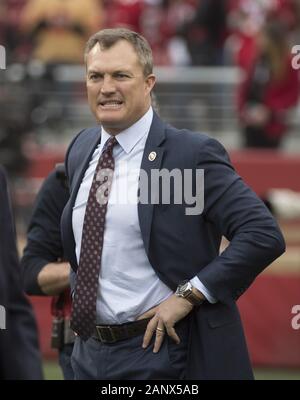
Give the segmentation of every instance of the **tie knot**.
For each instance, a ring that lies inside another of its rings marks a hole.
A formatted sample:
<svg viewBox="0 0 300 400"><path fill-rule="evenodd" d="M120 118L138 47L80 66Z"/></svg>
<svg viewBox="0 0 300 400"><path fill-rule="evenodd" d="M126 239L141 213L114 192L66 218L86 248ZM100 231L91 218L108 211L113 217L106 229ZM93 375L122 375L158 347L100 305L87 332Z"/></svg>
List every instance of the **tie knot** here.
<svg viewBox="0 0 300 400"><path fill-rule="evenodd" d="M104 146L103 152L112 151L113 148L117 142L116 138L113 136L111 136L107 141Z"/></svg>

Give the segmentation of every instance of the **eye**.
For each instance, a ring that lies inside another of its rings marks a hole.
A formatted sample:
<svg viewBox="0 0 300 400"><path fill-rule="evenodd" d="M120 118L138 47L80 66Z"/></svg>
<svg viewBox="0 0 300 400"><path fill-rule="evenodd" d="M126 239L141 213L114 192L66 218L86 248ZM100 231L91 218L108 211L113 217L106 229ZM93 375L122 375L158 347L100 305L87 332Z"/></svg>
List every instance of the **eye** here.
<svg viewBox="0 0 300 400"><path fill-rule="evenodd" d="M121 73L116 73L115 77L118 79L124 79L128 78L128 75L124 73L119 72Z"/></svg>
<svg viewBox="0 0 300 400"><path fill-rule="evenodd" d="M93 73L89 75L89 80L94 81L98 80L99 78L100 80L100 75L95 73Z"/></svg>

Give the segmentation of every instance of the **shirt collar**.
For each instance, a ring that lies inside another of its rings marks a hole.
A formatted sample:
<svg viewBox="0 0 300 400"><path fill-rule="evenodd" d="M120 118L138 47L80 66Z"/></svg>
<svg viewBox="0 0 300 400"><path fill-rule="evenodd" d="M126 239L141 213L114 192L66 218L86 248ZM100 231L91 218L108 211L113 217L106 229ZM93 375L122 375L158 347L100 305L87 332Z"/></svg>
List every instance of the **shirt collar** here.
<svg viewBox="0 0 300 400"><path fill-rule="evenodd" d="M148 111L136 122L133 125L116 135L116 139L122 148L128 155L131 151L139 141L143 137L149 133L153 117L153 110L151 106ZM103 127L101 127L101 138L100 151L101 153L106 142L110 137L111 135L107 133Z"/></svg>

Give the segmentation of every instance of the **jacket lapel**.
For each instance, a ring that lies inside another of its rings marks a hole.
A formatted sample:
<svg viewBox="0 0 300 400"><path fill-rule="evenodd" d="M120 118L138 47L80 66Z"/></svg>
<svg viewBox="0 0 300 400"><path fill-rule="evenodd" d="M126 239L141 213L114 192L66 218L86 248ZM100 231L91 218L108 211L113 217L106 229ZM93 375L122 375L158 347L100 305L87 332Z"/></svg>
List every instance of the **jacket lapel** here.
<svg viewBox="0 0 300 400"><path fill-rule="evenodd" d="M151 198L157 198L157 193L151 193L150 188L151 190L151 171L155 169L160 169L164 151L164 149L161 145L165 138L165 125L161 119L154 112L153 119L145 147L141 165L141 169L148 178L148 199L147 204L138 203L138 214L140 227L145 249L147 254L149 253L149 248L151 228L153 213L153 202L151 202ZM141 183L143 179L140 172L140 178L139 193L141 190ZM159 188L152 188L154 190Z"/></svg>

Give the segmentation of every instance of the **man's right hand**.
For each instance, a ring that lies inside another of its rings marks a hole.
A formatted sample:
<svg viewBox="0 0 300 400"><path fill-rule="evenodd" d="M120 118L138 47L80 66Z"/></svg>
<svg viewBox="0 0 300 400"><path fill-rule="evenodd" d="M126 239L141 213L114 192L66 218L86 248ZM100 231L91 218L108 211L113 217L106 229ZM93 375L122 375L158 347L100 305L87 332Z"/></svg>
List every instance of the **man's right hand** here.
<svg viewBox="0 0 300 400"><path fill-rule="evenodd" d="M153 352L156 353L159 351L166 332L176 343L180 344L180 339L177 334L175 328L175 324L186 316L193 309L193 305L185 299L177 296L174 294L167 299L155 307L149 310L140 316L138 320L147 318L151 318L147 326L143 341L142 347L146 348L149 344L154 333L156 334Z"/></svg>

